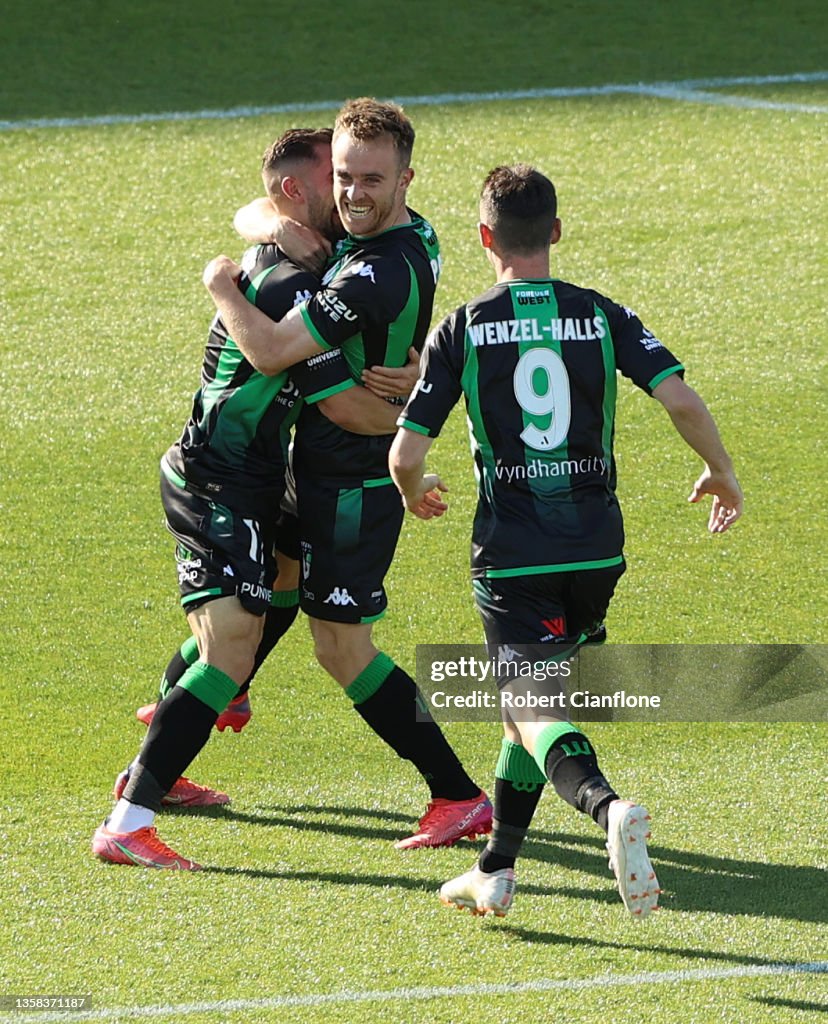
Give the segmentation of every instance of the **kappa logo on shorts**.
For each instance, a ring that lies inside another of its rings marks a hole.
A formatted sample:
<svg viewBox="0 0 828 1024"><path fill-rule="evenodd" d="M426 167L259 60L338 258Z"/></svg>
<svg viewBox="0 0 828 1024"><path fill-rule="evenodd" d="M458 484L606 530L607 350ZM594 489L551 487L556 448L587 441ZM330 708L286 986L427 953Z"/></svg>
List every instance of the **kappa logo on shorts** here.
<svg viewBox="0 0 828 1024"><path fill-rule="evenodd" d="M357 602L353 598L348 592L346 588L335 587L323 603L330 603L336 606L341 606L350 605L357 606Z"/></svg>

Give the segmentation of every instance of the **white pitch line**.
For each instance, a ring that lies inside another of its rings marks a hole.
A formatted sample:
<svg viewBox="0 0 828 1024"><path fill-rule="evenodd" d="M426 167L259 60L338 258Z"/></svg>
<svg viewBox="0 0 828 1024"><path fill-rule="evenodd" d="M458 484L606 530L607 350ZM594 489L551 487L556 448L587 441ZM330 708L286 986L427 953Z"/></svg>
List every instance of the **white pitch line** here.
<svg viewBox="0 0 828 1024"><path fill-rule="evenodd" d="M790 964L777 964L662 972L644 972L627 975L606 974L586 979L550 979L513 983L483 983L438 987L413 987L384 990L344 991L293 996L289 995L255 999L238 999L155 1006L118 1007L86 1011L25 1013L0 1018L0 1024L74 1024L81 1021L161 1018L172 1019L196 1014L262 1011L293 1007L307 1007L355 1003L410 1001L487 996L512 995L530 992L575 991L599 988L636 986L802 974L828 974L828 960Z"/></svg>
<svg viewBox="0 0 828 1024"><path fill-rule="evenodd" d="M428 95L391 97L394 101L406 106L426 106L531 99L561 99L632 94L704 103L811 113L828 113L828 105L771 102L749 97L738 97L701 91L732 86L810 83L828 80L828 70L806 73L800 72L783 75L743 76L628 84L609 84L597 86L548 88L487 92L453 92ZM117 114L69 118L47 118L0 121L0 131L46 128L67 128L197 120L221 120L291 113L336 110L344 100L333 100L213 109L133 114Z"/></svg>

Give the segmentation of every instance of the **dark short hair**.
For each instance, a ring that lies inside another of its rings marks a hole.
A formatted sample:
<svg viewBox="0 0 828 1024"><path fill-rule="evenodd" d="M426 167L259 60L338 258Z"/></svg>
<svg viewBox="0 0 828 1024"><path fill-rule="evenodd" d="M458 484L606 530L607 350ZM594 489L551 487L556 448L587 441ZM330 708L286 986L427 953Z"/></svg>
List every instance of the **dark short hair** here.
<svg viewBox="0 0 828 1024"><path fill-rule="evenodd" d="M483 184L480 196L483 220L491 230L497 243L508 253L526 255L548 247L557 215L557 199L554 185L546 176L527 164L519 164L512 166L499 166L490 171Z"/></svg>
<svg viewBox="0 0 828 1024"><path fill-rule="evenodd" d="M262 160L262 170L278 171L285 162L297 160L316 160L318 156L317 149L320 145L330 145L333 133L331 128L290 128L265 149Z"/></svg>
<svg viewBox="0 0 828 1024"><path fill-rule="evenodd" d="M347 132L350 136L358 141L372 141L386 134L391 135L402 169L409 166L415 139L415 132L411 122L400 106L366 97L348 100L338 113L334 127L334 136Z"/></svg>

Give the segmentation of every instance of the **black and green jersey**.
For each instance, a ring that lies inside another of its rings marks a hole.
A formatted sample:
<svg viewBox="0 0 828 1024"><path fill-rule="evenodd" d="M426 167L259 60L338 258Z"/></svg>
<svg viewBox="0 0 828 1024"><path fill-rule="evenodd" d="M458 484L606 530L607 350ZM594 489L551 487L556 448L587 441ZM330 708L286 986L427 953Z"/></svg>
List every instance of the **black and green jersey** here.
<svg viewBox="0 0 828 1024"><path fill-rule="evenodd" d="M216 317L211 326L202 366L201 385L195 395L191 415L178 442L166 452L164 470L190 491L260 518L274 515L282 495L290 429L298 415L302 400L287 371L270 377L255 371L228 334L220 318ZM274 244L256 246L245 253L239 285L246 297L273 320L280 320L292 308L305 300L318 288L318 278L293 264Z"/></svg>
<svg viewBox="0 0 828 1024"><path fill-rule="evenodd" d="M594 292L555 279L503 282L454 312L438 326L426 342L420 380L398 422L402 427L436 437L453 405L464 394L479 492L472 541L472 575L478 577L500 577L610 566L622 562L623 522L616 497L613 449L617 369L648 393L669 374L684 372L677 360L643 325L634 312Z"/></svg>
<svg viewBox="0 0 828 1024"><path fill-rule="evenodd" d="M304 364L295 374L306 402L296 430L294 458L297 471L351 482L388 477L387 458L393 435L371 437L350 433L332 423L312 403L358 383L364 368L376 365L399 367L407 363L409 347L421 350L428 332L440 266L439 243L431 225L411 210L411 222L366 239L349 237L339 243L334 263L323 278L321 290L300 307L305 324L317 342L327 351ZM344 360L333 359L334 349L341 349Z"/></svg>

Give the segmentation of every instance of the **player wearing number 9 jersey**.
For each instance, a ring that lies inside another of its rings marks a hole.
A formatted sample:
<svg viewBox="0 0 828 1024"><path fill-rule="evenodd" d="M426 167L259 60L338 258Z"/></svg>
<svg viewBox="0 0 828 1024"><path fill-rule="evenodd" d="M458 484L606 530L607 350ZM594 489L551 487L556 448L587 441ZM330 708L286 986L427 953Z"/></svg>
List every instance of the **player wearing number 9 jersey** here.
<svg viewBox="0 0 828 1024"><path fill-rule="evenodd" d="M421 362L420 379L401 417L389 460L392 476L410 511L426 520L445 511L442 480L425 472L425 455L457 400L465 396L479 495L472 536L472 581L488 644L503 663L557 661L572 655L602 621L623 568L623 521L616 496L613 445L617 370L663 404L681 436L707 463L690 499L714 495L709 527L715 534L728 528L741 514L742 494L714 422L699 396L683 382L683 367L630 310L595 292L550 277L549 252L561 235L554 185L535 169L520 165L493 169L484 183L480 205L480 240L497 274L497 285L448 316L428 338ZM515 893L514 865L545 783L550 780L560 798L590 816L607 834L607 849L625 907L636 916L646 916L657 904L659 889L646 849L649 816L642 806L619 798L601 771L589 739L566 718L566 703L547 704L535 718L530 711L508 713L508 701L502 699L505 736L497 766L493 834L474 869L442 886L442 901L480 913L505 914ZM501 669L501 690L514 696L516 685Z"/></svg>
<svg viewBox="0 0 828 1024"><path fill-rule="evenodd" d="M670 374L683 375L683 366L646 328L633 312L594 292L560 280L505 280L449 315L430 336L421 363L421 382L398 425L435 437L451 409L465 390L468 422L480 495L472 541L472 577L496 578L622 565L623 536L622 516L615 495L616 472L612 452L617 369L648 393Z"/></svg>

